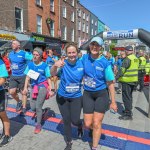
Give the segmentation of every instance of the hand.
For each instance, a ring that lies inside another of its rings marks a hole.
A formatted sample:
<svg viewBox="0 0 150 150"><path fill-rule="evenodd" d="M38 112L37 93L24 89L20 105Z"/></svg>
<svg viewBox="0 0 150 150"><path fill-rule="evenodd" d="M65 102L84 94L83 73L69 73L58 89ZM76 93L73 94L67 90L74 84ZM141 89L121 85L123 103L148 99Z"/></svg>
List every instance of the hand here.
<svg viewBox="0 0 150 150"><path fill-rule="evenodd" d="M64 62L64 58L63 58L59 59L59 60L55 62L54 66L59 67L63 67L65 63Z"/></svg>
<svg viewBox="0 0 150 150"><path fill-rule="evenodd" d="M55 93L53 91L49 91L49 97L53 97Z"/></svg>
<svg viewBox="0 0 150 150"><path fill-rule="evenodd" d="M112 109L116 112L117 112L117 108L118 110L116 102L112 102L110 105L110 109Z"/></svg>

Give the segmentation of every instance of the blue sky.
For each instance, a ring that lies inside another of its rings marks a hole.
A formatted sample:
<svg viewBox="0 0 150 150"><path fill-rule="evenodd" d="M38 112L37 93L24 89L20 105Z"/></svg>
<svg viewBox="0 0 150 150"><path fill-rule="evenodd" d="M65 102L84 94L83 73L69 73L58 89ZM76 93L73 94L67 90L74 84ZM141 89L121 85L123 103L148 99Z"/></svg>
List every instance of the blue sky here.
<svg viewBox="0 0 150 150"><path fill-rule="evenodd" d="M126 30L133 29L142 28L150 32L150 0L80 0L80 3L90 10L92 12L103 22L108 26L109 26L111 30Z"/></svg>

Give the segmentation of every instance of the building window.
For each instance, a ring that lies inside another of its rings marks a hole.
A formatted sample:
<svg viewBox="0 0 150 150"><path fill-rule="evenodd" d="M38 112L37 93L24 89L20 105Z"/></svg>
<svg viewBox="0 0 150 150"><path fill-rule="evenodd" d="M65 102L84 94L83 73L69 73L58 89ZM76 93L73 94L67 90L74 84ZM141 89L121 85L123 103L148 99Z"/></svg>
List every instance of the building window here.
<svg viewBox="0 0 150 150"><path fill-rule="evenodd" d="M15 13L16 27L16 31L23 31L23 16L22 9L20 9L16 7L15 8Z"/></svg>
<svg viewBox="0 0 150 150"><path fill-rule="evenodd" d="M91 31L91 35L93 36L93 28Z"/></svg>
<svg viewBox="0 0 150 150"><path fill-rule="evenodd" d="M55 34L54 33L54 21L52 19L50 22L50 34L53 38Z"/></svg>
<svg viewBox="0 0 150 150"><path fill-rule="evenodd" d="M62 39L65 40L67 39L67 28L68 27L64 26L62 28Z"/></svg>
<svg viewBox="0 0 150 150"><path fill-rule="evenodd" d="M97 34L97 30L95 30L95 36Z"/></svg>
<svg viewBox="0 0 150 150"><path fill-rule="evenodd" d="M86 33L90 32L89 31L89 28L87 24L86 26Z"/></svg>
<svg viewBox="0 0 150 150"><path fill-rule="evenodd" d="M41 0L36 0L36 4L40 6L41 6Z"/></svg>
<svg viewBox="0 0 150 150"><path fill-rule="evenodd" d="M72 29L71 32L71 41L74 42L74 29Z"/></svg>
<svg viewBox="0 0 150 150"><path fill-rule="evenodd" d="M78 9L78 16L81 17L81 11L82 10Z"/></svg>
<svg viewBox="0 0 150 150"><path fill-rule="evenodd" d="M85 32L85 23L83 23L82 27L82 31Z"/></svg>
<svg viewBox="0 0 150 150"><path fill-rule="evenodd" d="M97 26L97 20L95 23L95 26Z"/></svg>
<svg viewBox="0 0 150 150"><path fill-rule="evenodd" d="M66 7L63 7L62 11L63 9L63 17L66 18Z"/></svg>
<svg viewBox="0 0 150 150"><path fill-rule="evenodd" d="M54 0L50 0L50 11L54 12Z"/></svg>
<svg viewBox="0 0 150 150"><path fill-rule="evenodd" d="M85 13L83 11L83 19L85 19Z"/></svg>
<svg viewBox="0 0 150 150"><path fill-rule="evenodd" d="M79 21L78 24L78 30L81 30L81 21Z"/></svg>
<svg viewBox="0 0 150 150"><path fill-rule="evenodd" d="M93 18L91 21L92 25L93 23Z"/></svg>
<svg viewBox="0 0 150 150"><path fill-rule="evenodd" d="M37 33L42 34L42 17L38 15L37 16Z"/></svg>
<svg viewBox="0 0 150 150"><path fill-rule="evenodd" d="M89 21L89 15L86 16L86 21Z"/></svg>
<svg viewBox="0 0 150 150"><path fill-rule="evenodd" d="M72 0L71 3L72 6L74 6L74 0Z"/></svg>
<svg viewBox="0 0 150 150"><path fill-rule="evenodd" d="M71 17L71 21L74 22L74 12L72 12Z"/></svg>
<svg viewBox="0 0 150 150"><path fill-rule="evenodd" d="M78 47L82 46L81 45L81 37L78 37Z"/></svg>

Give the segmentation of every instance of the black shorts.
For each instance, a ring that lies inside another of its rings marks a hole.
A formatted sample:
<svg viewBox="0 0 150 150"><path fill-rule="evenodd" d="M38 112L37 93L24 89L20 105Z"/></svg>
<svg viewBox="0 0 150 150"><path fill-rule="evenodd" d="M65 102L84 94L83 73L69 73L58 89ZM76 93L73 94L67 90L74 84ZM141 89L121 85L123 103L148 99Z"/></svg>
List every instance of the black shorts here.
<svg viewBox="0 0 150 150"><path fill-rule="evenodd" d="M83 96L83 113L86 114L91 114L95 112L104 113L109 109L110 101L108 94L108 90L106 89L102 89L104 90L95 91L97 92L88 91L84 91Z"/></svg>
<svg viewBox="0 0 150 150"><path fill-rule="evenodd" d="M18 88L21 90L25 89L24 88L25 80L26 76L10 76L9 89Z"/></svg>
<svg viewBox="0 0 150 150"><path fill-rule="evenodd" d="M6 111L5 110L5 91L4 90L0 90L0 112Z"/></svg>

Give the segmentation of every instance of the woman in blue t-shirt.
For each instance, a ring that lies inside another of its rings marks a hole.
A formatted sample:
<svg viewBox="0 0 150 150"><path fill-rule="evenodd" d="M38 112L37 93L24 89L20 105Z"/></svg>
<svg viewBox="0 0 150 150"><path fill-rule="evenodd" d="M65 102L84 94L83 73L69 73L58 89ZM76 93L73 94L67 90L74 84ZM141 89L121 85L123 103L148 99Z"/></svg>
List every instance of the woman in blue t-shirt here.
<svg viewBox="0 0 150 150"><path fill-rule="evenodd" d="M24 73L25 75L26 73L26 78L23 93L26 94L28 90L27 89L30 81L31 81L32 95L30 102L30 106L32 110L33 111L34 111L37 117L37 123L35 127L34 133L36 134L40 132L42 128L41 123L42 118L43 114L42 107L45 101L46 98L47 100L52 93L51 90L50 71L48 65L44 62L42 60L43 51L39 48L38 47L34 49L33 54L33 62L29 62Z"/></svg>
<svg viewBox="0 0 150 150"><path fill-rule="evenodd" d="M59 109L63 119L64 125L64 132L66 139L67 142L65 143L67 144L65 150L71 150L72 144L71 125L72 124L78 127L78 136L82 137L83 133L82 128L82 123L80 119L81 110L82 106L82 101L81 84L84 72L83 65L81 60L77 58L78 54L78 50L76 45L72 43L71 43L66 46L66 54L68 58L69 59L64 60L64 58L62 58L56 62L55 63L52 67L51 70L51 75L56 75L58 71L61 74L59 87L58 90L56 98Z"/></svg>
<svg viewBox="0 0 150 150"><path fill-rule="evenodd" d="M109 109L109 107L115 111L117 111L117 106L115 100L115 96L114 81L113 83L114 78L114 74L110 63L104 56L100 55L100 51L102 47L103 41L100 37L94 37L91 41L89 46L90 48L90 54L84 55L82 58L83 63L84 67L84 89L83 100L83 104L84 122L86 127L91 129L89 134L93 139L92 150L97 150L97 148L101 134L101 127L105 112ZM111 103L110 104L109 98L108 91L109 89L111 99Z"/></svg>

